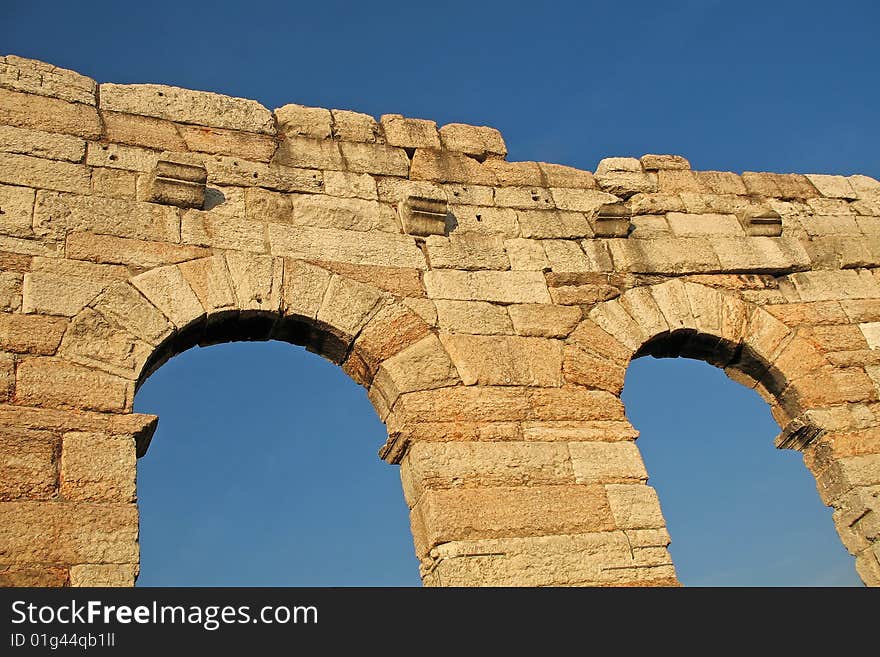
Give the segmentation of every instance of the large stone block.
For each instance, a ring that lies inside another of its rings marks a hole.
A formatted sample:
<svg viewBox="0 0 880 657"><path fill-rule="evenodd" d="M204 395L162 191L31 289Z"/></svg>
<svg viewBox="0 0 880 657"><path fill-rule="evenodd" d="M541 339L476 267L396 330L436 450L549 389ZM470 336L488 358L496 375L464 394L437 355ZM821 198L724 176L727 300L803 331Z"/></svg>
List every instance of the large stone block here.
<svg viewBox="0 0 880 657"><path fill-rule="evenodd" d="M29 354L48 355L54 354L60 344L61 338L68 324L67 320L61 318L36 315L26 315L7 313L0 313L0 349L13 352Z"/></svg>
<svg viewBox="0 0 880 657"><path fill-rule="evenodd" d="M392 407L401 393L438 388L456 385L460 381L458 373L444 347L434 334L429 334L421 340L407 347L381 364L373 382L373 390L382 395L388 407Z"/></svg>
<svg viewBox="0 0 880 657"><path fill-rule="evenodd" d="M283 262L281 258L251 254L227 252L226 259L230 282L237 301L236 306L239 310L262 311L275 313L280 309L283 271Z"/></svg>
<svg viewBox="0 0 880 657"><path fill-rule="evenodd" d="M8 183L23 186L89 195L91 187L89 169L83 165L51 160L23 155L7 153L0 153L0 183Z"/></svg>
<svg viewBox="0 0 880 657"><path fill-rule="evenodd" d="M180 224L176 208L120 199L109 199L41 191L37 193L34 215L34 231L37 235L58 239L70 232L81 231L141 239L175 242L179 241Z"/></svg>
<svg viewBox="0 0 880 657"><path fill-rule="evenodd" d="M405 496L410 507L414 506L424 491L460 488L570 484L574 481L566 445L561 443L519 442L423 442L412 443L401 463L401 475Z"/></svg>
<svg viewBox="0 0 880 657"><path fill-rule="evenodd" d="M541 338L504 336L486 336L459 334L441 334L441 339L460 374L465 385L559 386L562 382L562 342Z"/></svg>
<svg viewBox="0 0 880 657"><path fill-rule="evenodd" d="M417 148L413 157L411 166L410 177L415 180L426 180L444 183L457 183L493 186L498 182L494 173L490 168L483 167L476 160L461 153L433 148Z"/></svg>
<svg viewBox="0 0 880 657"><path fill-rule="evenodd" d="M346 279L337 275L333 275L329 283L320 308L317 314L317 319L350 337L355 336L377 310L383 299L381 292L374 287Z"/></svg>
<svg viewBox="0 0 880 657"><path fill-rule="evenodd" d="M70 586L75 587L133 587L140 567L136 564L117 564L84 564L70 566Z"/></svg>
<svg viewBox="0 0 880 657"><path fill-rule="evenodd" d="M563 372L564 380L569 383L608 391L619 394L623 387L626 370L618 364L608 359L599 358L573 346L566 346L564 350Z"/></svg>
<svg viewBox="0 0 880 657"><path fill-rule="evenodd" d="M0 87L37 95L60 99L73 103L81 103L87 105L95 105L96 86L95 81L74 71L55 66L38 60L24 58L14 55L0 56Z"/></svg>
<svg viewBox="0 0 880 657"><path fill-rule="evenodd" d="M58 490L58 461L61 441L57 434L45 431L11 428L2 428L0 432L0 487L0 501L35 499L51 499Z"/></svg>
<svg viewBox="0 0 880 657"><path fill-rule="evenodd" d="M410 171L410 161L403 149L381 144L341 141L339 146L346 165L346 169L354 173L365 173L390 176L407 177Z"/></svg>
<svg viewBox="0 0 880 657"><path fill-rule="evenodd" d="M345 141L372 143L376 142L379 134L379 125L373 116L348 110L331 109L333 137Z"/></svg>
<svg viewBox="0 0 880 657"><path fill-rule="evenodd" d="M540 272L515 271L501 272L488 271L468 272L450 270L448 271L430 271L425 273L424 280L429 297L436 299L467 300L477 300L502 303L549 303L550 299L545 279Z"/></svg>
<svg viewBox="0 0 880 657"><path fill-rule="evenodd" d="M94 280L73 276L39 272L33 272L24 275L22 294L22 310L26 313L39 313L53 315L74 316L100 294L110 283L106 281Z"/></svg>
<svg viewBox="0 0 880 657"><path fill-rule="evenodd" d="M490 156L501 157L507 155L507 149L501 134L497 129L485 126L475 126L454 123L442 126L439 130L440 140L444 149L457 151L483 159Z"/></svg>
<svg viewBox="0 0 880 657"><path fill-rule="evenodd" d="M380 124L388 145L406 148L430 148L439 149L441 145L436 123L429 120L410 118L397 114L385 114L380 117Z"/></svg>
<svg viewBox="0 0 880 657"><path fill-rule="evenodd" d="M174 327L170 322L160 311L132 286L127 283L117 283L109 286L105 292L93 302L93 307L101 314L117 323L145 342L154 345L158 345L172 333ZM181 266L182 273L185 266Z"/></svg>
<svg viewBox="0 0 880 657"><path fill-rule="evenodd" d="M269 134L275 134L273 117L267 109L255 101L206 92L152 84L121 85L117 84L101 84L99 109L154 117L177 122Z"/></svg>
<svg viewBox="0 0 880 657"><path fill-rule="evenodd" d="M127 409L133 398L133 383L122 378L55 358L42 357L40 358L25 358L19 364L16 371L16 401L21 404L42 407L67 408L79 408L89 410L113 412L121 412Z"/></svg>
<svg viewBox="0 0 880 657"><path fill-rule="evenodd" d="M179 329L183 328L204 316L205 310L178 267L174 266L167 266L148 271L131 279L130 283L138 290Z"/></svg>
<svg viewBox="0 0 880 657"><path fill-rule="evenodd" d="M73 319L64 336L60 351L64 357L74 362L106 371L128 379L136 379L153 350L152 346L142 341L119 325L93 309L87 307Z"/></svg>
<svg viewBox="0 0 880 657"><path fill-rule="evenodd" d="M411 236L383 232L379 233L270 223L268 229L269 240L273 254L304 260L318 260L339 261L347 263L391 267L412 268L422 270L426 269L425 257Z"/></svg>
<svg viewBox="0 0 880 657"><path fill-rule="evenodd" d="M412 511L414 529L419 524L424 528L422 537L416 532L417 551L423 554L438 545L449 541L509 537L542 536L612 530L614 523L605 493L601 486L557 485L451 489L425 491Z"/></svg>
<svg viewBox="0 0 880 657"><path fill-rule="evenodd" d="M7 564L65 564L94 563L135 564L138 560L138 514L136 504L127 503L50 502L0 502L0 562Z"/></svg>
<svg viewBox="0 0 880 657"><path fill-rule="evenodd" d="M476 270L505 270L510 268L510 264L504 248L504 243L501 237L496 235L486 235L465 233L461 235L453 234L448 237L433 235L426 238L426 247L432 268L441 269Z"/></svg>
<svg viewBox="0 0 880 657"><path fill-rule="evenodd" d="M0 151L15 153L55 160L62 160L72 162L81 162L85 155L85 141L74 136L6 126L0 126Z"/></svg>
<svg viewBox="0 0 880 657"><path fill-rule="evenodd" d="M79 103L73 103L58 99L0 89L0 124L23 128L74 135L85 138L99 138L102 133L101 122L98 113L94 107Z"/></svg>
<svg viewBox="0 0 880 657"><path fill-rule="evenodd" d="M311 193L323 191L323 177L321 172L313 169L299 168L248 161L238 158L218 155L206 158L204 163L207 169L209 184L249 187L259 187L282 192L302 192Z"/></svg>
<svg viewBox="0 0 880 657"><path fill-rule="evenodd" d="M456 333L484 334L488 335L509 334L512 330L512 324L505 307L481 301L460 301L438 300L436 304L439 326L445 331Z"/></svg>
<svg viewBox="0 0 880 657"><path fill-rule="evenodd" d="M328 139L331 135L331 112L323 108L305 106L297 104L288 104L274 110L279 130L289 137L301 136L317 139Z"/></svg>
<svg viewBox="0 0 880 657"><path fill-rule="evenodd" d="M66 242L66 254L68 258L91 261L96 263L134 265L138 267L149 268L178 263L203 257L210 253L205 248L163 242L142 240L81 232L73 232L68 235Z"/></svg>
<svg viewBox="0 0 880 657"><path fill-rule="evenodd" d="M521 304L508 306L508 311L515 331L518 335L553 338L563 338L570 334L581 319L581 309L574 307L559 306L550 304Z"/></svg>
<svg viewBox="0 0 880 657"><path fill-rule="evenodd" d="M131 436L109 436L102 434L79 432L71 432L64 435L61 452L60 491L64 499L70 501L117 502L134 502L136 494L135 484L136 470L135 442Z"/></svg>
<svg viewBox="0 0 880 657"><path fill-rule="evenodd" d="M179 126L169 121L140 115L103 111L101 115L104 123L105 137L111 143L125 144L165 151L174 151L179 152L188 150L186 143L180 133Z"/></svg>
<svg viewBox="0 0 880 657"><path fill-rule="evenodd" d="M616 526L621 529L664 528L665 524L656 492L652 487L642 484L607 484L605 488Z"/></svg>
<svg viewBox="0 0 880 657"><path fill-rule="evenodd" d="M624 483L645 482L648 476L638 448L633 442L611 442L591 441L589 442L573 442L568 444L573 472L577 483Z"/></svg>
<svg viewBox="0 0 880 657"><path fill-rule="evenodd" d="M370 200L351 198L343 198L321 195L300 194L294 195L273 193L260 189L250 189L246 195L247 217L255 221L284 223L322 228L333 228L342 230L369 231L379 231L400 234L400 224L394 209L389 205Z"/></svg>

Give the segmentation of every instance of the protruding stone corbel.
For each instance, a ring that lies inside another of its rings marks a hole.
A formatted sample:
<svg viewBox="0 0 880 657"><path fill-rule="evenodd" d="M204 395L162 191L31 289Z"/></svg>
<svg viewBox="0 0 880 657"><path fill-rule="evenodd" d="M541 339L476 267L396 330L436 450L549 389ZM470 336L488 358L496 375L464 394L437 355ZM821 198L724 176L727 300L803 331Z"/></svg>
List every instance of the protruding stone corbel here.
<svg viewBox="0 0 880 657"><path fill-rule="evenodd" d="M623 203L608 203L599 207L594 218L594 232L596 237L603 238L625 238L628 236L631 223L631 210Z"/></svg>
<svg viewBox="0 0 880 657"><path fill-rule="evenodd" d="M741 212L738 217L747 236L779 237L782 233L782 219L778 212L768 208L759 208Z"/></svg>
<svg viewBox="0 0 880 657"><path fill-rule="evenodd" d="M780 434L775 438L774 443L775 447L779 449L792 449L798 451L803 451L806 447L814 442L823 435L826 431L811 420L808 414L804 414L794 418L788 423Z"/></svg>
<svg viewBox="0 0 880 657"><path fill-rule="evenodd" d="M448 203L445 199L433 198L421 196L409 196L400 202L398 207L405 232L410 235L425 237L432 235L444 235L446 227L446 218L448 210Z"/></svg>
<svg viewBox="0 0 880 657"><path fill-rule="evenodd" d="M207 174L206 168L200 164L190 163L160 159L150 174L147 187L148 189L146 201L185 208L203 208L205 197Z"/></svg>

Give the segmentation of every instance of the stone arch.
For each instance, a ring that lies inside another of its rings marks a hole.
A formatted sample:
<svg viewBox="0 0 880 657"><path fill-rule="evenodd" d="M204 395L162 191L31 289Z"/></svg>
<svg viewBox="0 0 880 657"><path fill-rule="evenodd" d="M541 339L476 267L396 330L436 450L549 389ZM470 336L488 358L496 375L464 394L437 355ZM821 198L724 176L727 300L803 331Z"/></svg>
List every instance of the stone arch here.
<svg viewBox="0 0 880 657"><path fill-rule="evenodd" d="M129 381L135 390L148 376L171 357L195 345L207 345L233 341L275 339L301 345L341 366L356 382L365 387L380 417L383 421L401 393L457 384L460 379L444 348L425 319L398 298L380 288L341 275L310 262L270 256L229 252L149 270L127 281L111 285L73 318L58 348L60 357ZM421 367L406 367L417 361ZM132 409L129 397L125 410Z"/></svg>
<svg viewBox="0 0 880 657"><path fill-rule="evenodd" d="M457 385L461 379L430 323L399 298L378 287L339 274L313 263L286 258L228 252L145 271L129 280L110 285L71 320L58 349L59 360L100 373L124 388L124 397L112 411L130 415L136 388L169 358L191 347L232 341L276 339L303 346L338 365L359 384L367 388L369 398L383 423L403 393ZM111 491L127 490L126 505L134 509L135 458L145 455L156 423L154 417L147 430L119 435L114 447L124 453L114 468L103 468L94 473L99 485ZM128 529L120 539L127 561L121 564L82 564L75 568L90 574L79 582L132 586L138 572L137 513L129 510L121 522ZM84 444L85 458L101 463L120 455L109 451L106 439Z"/></svg>
<svg viewBox="0 0 880 657"><path fill-rule="evenodd" d="M876 487L864 485L874 481L872 457L846 451L852 444L871 438L880 428L871 415L859 412L855 403L870 396L871 384L837 368L818 347L800 335L797 327L790 326L761 306L743 299L737 292L676 278L659 284L631 288L616 298L596 305L567 341L572 349L584 349L614 363L615 374L607 388L619 395L629 360L646 355L696 358L722 368L730 378L757 391L768 404L782 430L775 440L776 447L802 451L805 463L816 479L819 495L825 504L834 508L835 525L845 547L856 557L856 567L865 583L874 584L878 581L871 554L877 528L861 522L877 507Z"/></svg>

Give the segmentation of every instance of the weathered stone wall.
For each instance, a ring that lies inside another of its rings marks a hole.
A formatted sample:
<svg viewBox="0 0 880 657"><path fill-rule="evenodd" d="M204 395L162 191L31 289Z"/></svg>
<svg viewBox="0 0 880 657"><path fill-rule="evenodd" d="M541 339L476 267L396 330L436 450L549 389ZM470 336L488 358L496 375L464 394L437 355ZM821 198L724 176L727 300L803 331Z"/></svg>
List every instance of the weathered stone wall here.
<svg viewBox="0 0 880 657"><path fill-rule="evenodd" d="M390 433L381 457L399 465L423 579L429 585L664 585L676 583L663 516L619 397L629 359L642 355L701 357L763 395L782 429L777 446L801 450L864 582L880 585L880 183L865 176L698 172L676 155L605 159L593 173L553 164L505 161L505 142L495 129L404 118L289 105L270 112L253 101L163 86L100 84L73 72L10 56L0 61L0 582L11 585L132 585L139 570L135 456L145 453L157 418L131 413L136 386L167 358L195 345L244 339L279 339L301 344L335 362L364 387Z"/></svg>

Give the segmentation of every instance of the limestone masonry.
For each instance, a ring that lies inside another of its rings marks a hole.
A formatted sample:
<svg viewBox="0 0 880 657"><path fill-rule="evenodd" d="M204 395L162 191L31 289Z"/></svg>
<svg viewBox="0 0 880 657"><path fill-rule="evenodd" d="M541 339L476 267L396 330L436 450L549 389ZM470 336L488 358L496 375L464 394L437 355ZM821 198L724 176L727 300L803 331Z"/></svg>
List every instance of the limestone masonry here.
<svg viewBox="0 0 880 657"><path fill-rule="evenodd" d="M9 56L0 59L0 582L7 585L133 585L139 566L136 458L146 452L157 418L131 412L135 390L166 359L195 345L241 340L278 339L300 344L334 362L365 388L389 433L380 457L399 466L423 581L429 585L675 585L663 515L619 396L628 362L639 355L696 357L712 363L764 396L781 428L777 447L800 450L863 581L880 586L880 183L870 177L693 171L685 158L669 155L603 159L593 173L555 164L505 161L506 145L497 129L408 118L288 105L271 112L254 101L158 85L103 84L41 62Z"/></svg>

